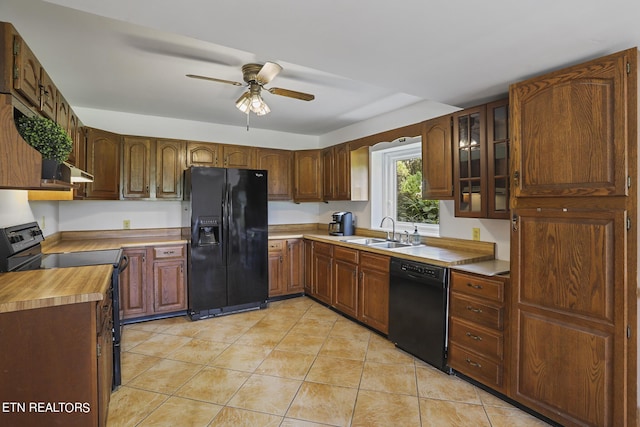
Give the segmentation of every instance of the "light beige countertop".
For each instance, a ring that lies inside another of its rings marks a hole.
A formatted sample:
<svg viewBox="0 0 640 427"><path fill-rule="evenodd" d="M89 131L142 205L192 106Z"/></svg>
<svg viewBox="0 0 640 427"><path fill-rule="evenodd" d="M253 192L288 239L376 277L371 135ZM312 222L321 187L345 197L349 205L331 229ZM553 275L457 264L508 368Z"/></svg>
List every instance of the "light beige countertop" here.
<svg viewBox="0 0 640 427"><path fill-rule="evenodd" d="M456 265L452 267L453 269L468 272L489 276L500 275L504 274L509 273L510 269L510 261L498 260L493 259L495 260L491 260L468 264Z"/></svg>
<svg viewBox="0 0 640 427"><path fill-rule="evenodd" d="M366 251L435 265L439 266L448 267L461 264L465 264L494 259L494 252L466 250L460 249L460 246L450 248L425 244L418 246L411 246L402 248L390 249L377 248L360 244L344 242L344 240L356 238L360 236L331 236L319 234L309 234L305 233L304 238L315 240Z"/></svg>
<svg viewBox="0 0 640 427"><path fill-rule="evenodd" d="M113 265L99 265L80 267L47 269L16 272L0 273L0 313L71 304L102 300L110 285Z"/></svg>

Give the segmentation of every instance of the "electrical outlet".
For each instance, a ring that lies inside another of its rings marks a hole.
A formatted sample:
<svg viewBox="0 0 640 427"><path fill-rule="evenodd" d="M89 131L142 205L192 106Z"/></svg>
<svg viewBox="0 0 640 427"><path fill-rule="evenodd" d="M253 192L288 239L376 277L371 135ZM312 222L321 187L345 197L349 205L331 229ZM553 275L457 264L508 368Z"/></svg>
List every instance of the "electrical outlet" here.
<svg viewBox="0 0 640 427"><path fill-rule="evenodd" d="M42 216L41 224L41 228L42 230L46 229L46 225L45 216Z"/></svg>
<svg viewBox="0 0 640 427"><path fill-rule="evenodd" d="M123 229L130 229L131 223L130 225L130 220L126 219L124 220L123 221Z"/></svg>
<svg viewBox="0 0 640 427"><path fill-rule="evenodd" d="M473 240L479 241L480 239L480 228L472 228L472 236Z"/></svg>

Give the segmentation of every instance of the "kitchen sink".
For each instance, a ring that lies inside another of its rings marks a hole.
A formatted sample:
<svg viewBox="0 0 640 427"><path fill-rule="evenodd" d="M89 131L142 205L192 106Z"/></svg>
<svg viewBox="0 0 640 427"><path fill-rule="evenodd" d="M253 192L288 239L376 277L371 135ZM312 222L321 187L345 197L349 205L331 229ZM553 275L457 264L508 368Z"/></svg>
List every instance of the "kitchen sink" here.
<svg viewBox="0 0 640 427"><path fill-rule="evenodd" d="M380 248L388 248L386 249L400 248L412 246L413 245L409 244L393 241L383 241L385 242L369 244L369 246Z"/></svg>
<svg viewBox="0 0 640 427"><path fill-rule="evenodd" d="M352 239L348 239L342 240L342 242L349 243L367 245L372 245L376 244L387 243L388 242L384 239L376 238L356 238Z"/></svg>
<svg viewBox="0 0 640 427"><path fill-rule="evenodd" d="M342 240L342 242L356 244L360 244L372 247L388 249L400 248L407 247L413 245L394 241L388 241L384 239L376 238L355 238L353 239L348 239Z"/></svg>

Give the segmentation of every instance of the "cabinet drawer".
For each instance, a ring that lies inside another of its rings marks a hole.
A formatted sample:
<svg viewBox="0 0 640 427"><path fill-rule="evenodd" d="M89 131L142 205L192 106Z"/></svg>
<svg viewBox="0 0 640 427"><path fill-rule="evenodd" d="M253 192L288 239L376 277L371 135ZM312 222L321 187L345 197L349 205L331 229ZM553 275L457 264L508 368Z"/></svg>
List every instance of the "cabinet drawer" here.
<svg viewBox="0 0 640 427"><path fill-rule="evenodd" d="M474 296L488 299L502 303L504 300L504 283L499 280L494 280L488 277L480 277L452 271L451 274L451 289L457 292L463 293Z"/></svg>
<svg viewBox="0 0 640 427"><path fill-rule="evenodd" d="M185 256L184 246L165 246L161 247L153 247L154 253L154 258L169 258L180 257L180 258Z"/></svg>
<svg viewBox="0 0 640 427"><path fill-rule="evenodd" d="M473 323L477 323L492 328L502 331L503 325L503 309L498 307L483 303L479 300L451 292L450 315L453 317L459 317L467 320Z"/></svg>
<svg viewBox="0 0 640 427"><path fill-rule="evenodd" d="M326 243L320 242L313 242L313 249L314 253L322 254L330 257L333 256L333 247L334 245Z"/></svg>
<svg viewBox="0 0 640 427"><path fill-rule="evenodd" d="M285 241L283 240L269 240L268 243L268 250L271 251L278 252L276 251L281 251L284 249L285 245Z"/></svg>
<svg viewBox="0 0 640 427"><path fill-rule="evenodd" d="M503 364L495 362L459 347L454 343L450 343L448 357L448 365L455 370L467 376L477 380L486 385L499 388L503 387Z"/></svg>
<svg viewBox="0 0 640 427"><path fill-rule="evenodd" d="M359 263L358 262L358 255L359 251L354 249L347 248L339 246L334 246L334 257L336 260L340 260L355 264Z"/></svg>
<svg viewBox="0 0 640 427"><path fill-rule="evenodd" d="M360 265L362 268L378 270L384 272L389 272L390 261L390 257L381 255L373 254L368 252L362 251L360 254Z"/></svg>
<svg viewBox="0 0 640 427"><path fill-rule="evenodd" d="M450 318L449 337L450 342L454 342L459 345L491 358L498 360L503 360L503 334L480 326L474 325L456 317Z"/></svg>

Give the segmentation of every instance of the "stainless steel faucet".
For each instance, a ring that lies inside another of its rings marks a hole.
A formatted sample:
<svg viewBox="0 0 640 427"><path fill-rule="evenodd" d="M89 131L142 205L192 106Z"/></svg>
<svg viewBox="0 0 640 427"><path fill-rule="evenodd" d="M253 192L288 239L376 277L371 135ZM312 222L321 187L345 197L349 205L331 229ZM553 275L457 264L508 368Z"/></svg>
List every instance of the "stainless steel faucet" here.
<svg viewBox="0 0 640 427"><path fill-rule="evenodd" d="M390 239L389 234L388 230L387 232L387 240L395 240L395 220L389 216L385 216L382 220L380 224L380 227L382 227L385 219L390 219L392 222L392 235Z"/></svg>

